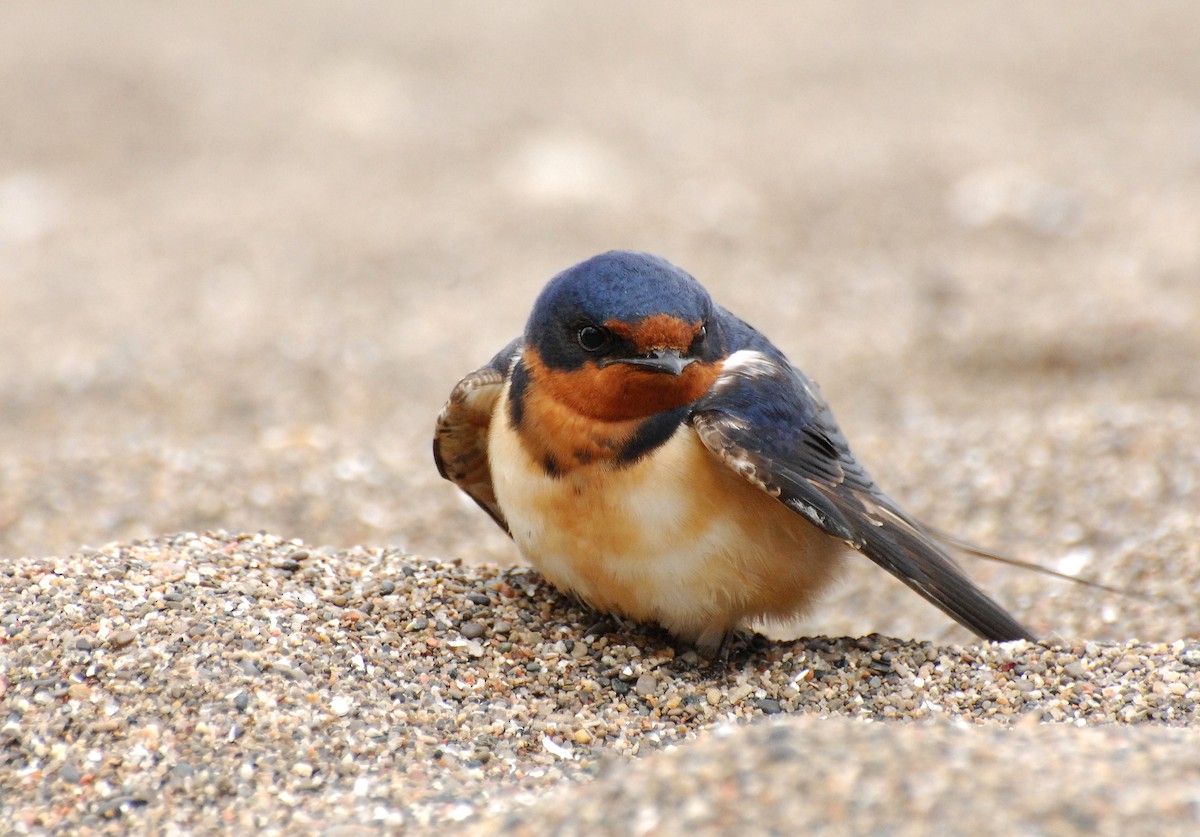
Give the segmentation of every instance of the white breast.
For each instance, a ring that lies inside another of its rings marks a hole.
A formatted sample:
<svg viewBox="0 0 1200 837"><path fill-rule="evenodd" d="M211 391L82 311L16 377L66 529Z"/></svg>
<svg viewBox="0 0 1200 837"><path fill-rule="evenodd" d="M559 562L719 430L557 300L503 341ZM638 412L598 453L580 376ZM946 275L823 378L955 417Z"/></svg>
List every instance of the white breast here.
<svg viewBox="0 0 1200 837"><path fill-rule="evenodd" d="M723 465L704 446L690 425L684 425L664 444L643 459L624 468L605 463L576 468L559 477L550 477L529 455L508 420L507 391L494 410L489 442L489 460L496 497L521 552L557 588L575 593L601 611L659 623L674 634L711 652L726 633L746 619L762 616L786 618L804 609L834 576L846 548Z"/></svg>

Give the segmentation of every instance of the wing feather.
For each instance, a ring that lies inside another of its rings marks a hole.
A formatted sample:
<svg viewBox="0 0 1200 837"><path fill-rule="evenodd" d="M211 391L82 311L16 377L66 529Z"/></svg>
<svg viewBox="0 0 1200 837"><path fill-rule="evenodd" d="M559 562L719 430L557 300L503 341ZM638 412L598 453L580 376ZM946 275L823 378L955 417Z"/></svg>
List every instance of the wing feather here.
<svg viewBox="0 0 1200 837"><path fill-rule="evenodd" d="M989 640L1033 639L1032 634L976 586L922 526L882 493L851 452L828 407L811 381L779 356L757 351L736 353L708 394L697 404L691 420L705 446L734 470L829 534L855 548L967 628Z"/></svg>
<svg viewBox="0 0 1200 837"><path fill-rule="evenodd" d="M509 526L495 496L487 451L488 434L492 417L512 364L519 352L520 340L514 340L485 366L465 376L453 389L436 422L433 444L433 454L440 476L453 482L493 518L500 527L509 533Z"/></svg>

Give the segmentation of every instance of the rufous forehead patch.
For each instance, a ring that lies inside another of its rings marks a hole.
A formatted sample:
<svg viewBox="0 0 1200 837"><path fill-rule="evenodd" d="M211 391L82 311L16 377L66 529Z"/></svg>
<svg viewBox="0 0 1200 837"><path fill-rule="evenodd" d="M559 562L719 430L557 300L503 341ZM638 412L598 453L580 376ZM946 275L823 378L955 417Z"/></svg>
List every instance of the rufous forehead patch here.
<svg viewBox="0 0 1200 837"><path fill-rule="evenodd" d="M641 320L632 326L620 321L606 321L604 327L614 333L631 340L640 351L647 351L657 348L673 348L685 351L692 343L701 325L699 322L692 324L668 314L657 314Z"/></svg>

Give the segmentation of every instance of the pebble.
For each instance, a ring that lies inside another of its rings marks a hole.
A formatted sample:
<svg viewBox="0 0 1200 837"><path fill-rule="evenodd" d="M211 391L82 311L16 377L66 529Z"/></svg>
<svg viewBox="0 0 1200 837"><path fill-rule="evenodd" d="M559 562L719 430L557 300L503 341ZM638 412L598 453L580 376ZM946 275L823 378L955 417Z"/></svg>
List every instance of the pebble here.
<svg viewBox="0 0 1200 837"><path fill-rule="evenodd" d="M472 621L464 623L460 628L460 632L463 637L469 639L476 639L484 635L485 627L482 623Z"/></svg>
<svg viewBox="0 0 1200 837"><path fill-rule="evenodd" d="M644 673L638 677L634 689L635 693L643 697L647 697L652 695L656 692L658 685L657 679L652 675L648 673Z"/></svg>
<svg viewBox="0 0 1200 837"><path fill-rule="evenodd" d="M136 634L130 630L119 630L112 635L110 639L111 646L115 648L122 648L133 643L136 638Z"/></svg>
<svg viewBox="0 0 1200 837"><path fill-rule="evenodd" d="M779 700L771 698L762 698L755 701L755 705L762 713L770 715L776 714L783 710Z"/></svg>

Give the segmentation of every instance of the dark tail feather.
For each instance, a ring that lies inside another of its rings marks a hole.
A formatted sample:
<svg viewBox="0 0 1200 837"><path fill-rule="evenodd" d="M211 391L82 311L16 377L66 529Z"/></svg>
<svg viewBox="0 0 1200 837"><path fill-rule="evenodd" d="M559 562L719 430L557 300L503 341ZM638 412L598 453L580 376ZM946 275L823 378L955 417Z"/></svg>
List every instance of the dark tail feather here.
<svg viewBox="0 0 1200 837"><path fill-rule="evenodd" d="M898 512L880 507L894 517L894 523L862 530L859 549L949 616L981 637L990 641L1036 640L1034 635L970 580L953 559L941 549L929 534Z"/></svg>

